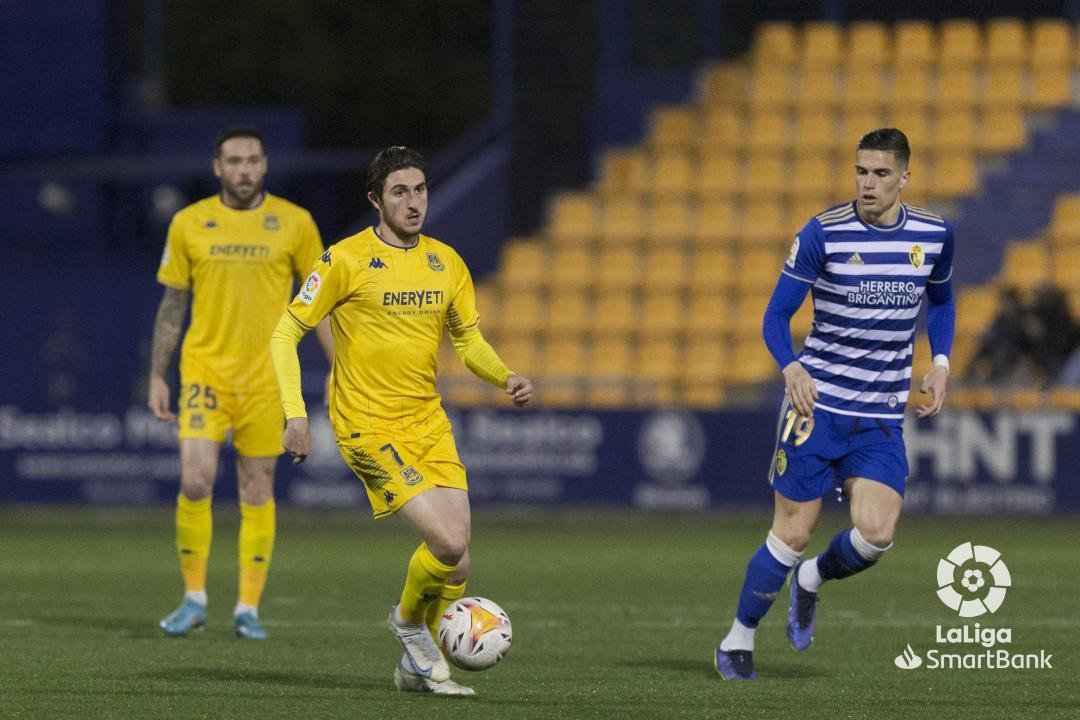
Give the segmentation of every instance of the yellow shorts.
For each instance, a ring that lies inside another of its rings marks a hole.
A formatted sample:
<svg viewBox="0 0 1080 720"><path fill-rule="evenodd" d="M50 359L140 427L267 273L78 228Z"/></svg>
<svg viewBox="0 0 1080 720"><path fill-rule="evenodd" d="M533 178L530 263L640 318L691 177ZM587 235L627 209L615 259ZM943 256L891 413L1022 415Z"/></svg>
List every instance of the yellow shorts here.
<svg viewBox="0 0 1080 720"><path fill-rule="evenodd" d="M465 468L459 458L449 424L443 428L417 440L405 441L391 439L389 435L366 434L347 443L338 440L339 449L346 462L363 483L375 518L379 519L396 512L410 499L433 487L447 487L467 490Z"/></svg>
<svg viewBox="0 0 1080 720"><path fill-rule="evenodd" d="M182 382L178 400L179 412L179 439L207 439L219 442L225 441L231 428L233 443L238 454L250 457L265 457L276 456L284 452L281 444L284 422L284 416L278 392L242 393L226 393L200 382Z"/></svg>

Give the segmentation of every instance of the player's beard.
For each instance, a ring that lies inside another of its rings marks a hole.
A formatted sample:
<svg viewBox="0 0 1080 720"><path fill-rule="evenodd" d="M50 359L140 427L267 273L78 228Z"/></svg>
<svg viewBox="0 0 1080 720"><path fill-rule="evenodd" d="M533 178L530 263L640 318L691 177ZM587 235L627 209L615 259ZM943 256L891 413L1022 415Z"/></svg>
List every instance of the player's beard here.
<svg viewBox="0 0 1080 720"><path fill-rule="evenodd" d="M424 220L426 219L426 214L421 214L419 223L407 226L403 223L399 224L396 220L388 218L384 220L392 232L402 241L409 241L417 239L422 230Z"/></svg>
<svg viewBox="0 0 1080 720"><path fill-rule="evenodd" d="M222 192L227 205L239 208L249 208L254 206L260 201L263 190L263 182L233 183L222 180Z"/></svg>

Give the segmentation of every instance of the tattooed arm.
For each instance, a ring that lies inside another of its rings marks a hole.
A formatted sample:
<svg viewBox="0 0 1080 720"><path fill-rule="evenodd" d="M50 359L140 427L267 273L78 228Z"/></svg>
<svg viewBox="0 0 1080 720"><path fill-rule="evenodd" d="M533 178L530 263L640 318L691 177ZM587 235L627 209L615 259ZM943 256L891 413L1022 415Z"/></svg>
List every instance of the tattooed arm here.
<svg viewBox="0 0 1080 720"><path fill-rule="evenodd" d="M166 287L156 315L153 333L151 365L149 379L148 405L156 418L160 420L171 421L176 419L176 415L170 411L170 390L164 376L177 345L190 300L190 291Z"/></svg>

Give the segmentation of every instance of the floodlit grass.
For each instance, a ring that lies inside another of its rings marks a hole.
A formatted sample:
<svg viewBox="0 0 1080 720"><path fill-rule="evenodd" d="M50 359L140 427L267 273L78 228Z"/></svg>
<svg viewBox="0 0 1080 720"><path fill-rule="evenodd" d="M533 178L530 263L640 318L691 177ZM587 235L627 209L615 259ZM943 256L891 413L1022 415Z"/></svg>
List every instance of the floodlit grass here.
<svg viewBox="0 0 1080 720"><path fill-rule="evenodd" d="M180 596L169 510L102 510L7 507L0 509L0 716L33 718L617 718L964 718L1080 718L1080 564L1076 562L1077 517L1042 520L984 519L904 519L894 549L870 572L823 587L816 641L806 654L790 650L783 635L786 589L760 628L755 658L762 683L725 683L712 668L713 647L729 627L746 561L768 530L769 513L684 515L603 510L474 512L473 573L468 594L489 596L508 610L514 625L514 646L505 662L486 673L455 672L456 680L476 687L475 699L443 698L397 693L390 676L401 651L383 626L416 541L396 519L375 524L364 512L318 513L280 509L278 544L261 615L273 638L262 644L233 639L230 619L235 596L236 510L222 503L216 511L207 630L185 639L166 640L155 626ZM935 627L964 624L935 597L937 561L957 545L968 540L999 549L1015 583L999 611L968 622L1012 629L1011 652L1051 652L1054 670L899 670L892 661L909 643L923 658L931 648L978 654L982 646L936 646ZM825 515L809 550L819 552L845 520L840 514Z"/></svg>

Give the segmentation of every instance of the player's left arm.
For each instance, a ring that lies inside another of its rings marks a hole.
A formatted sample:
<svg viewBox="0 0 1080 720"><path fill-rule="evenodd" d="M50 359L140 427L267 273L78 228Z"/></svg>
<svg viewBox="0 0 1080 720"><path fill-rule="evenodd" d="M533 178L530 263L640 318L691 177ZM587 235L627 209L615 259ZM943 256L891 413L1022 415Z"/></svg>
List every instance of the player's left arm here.
<svg viewBox="0 0 1080 720"><path fill-rule="evenodd" d="M930 417L937 414L942 409L946 393L947 380L949 373L949 359L955 331L955 306L952 290L952 279L953 237L951 227L944 238L942 250L928 280L926 291L927 305L927 327L933 361L932 369L923 377L920 389L921 393L930 395L929 402L919 406L916 413L920 417Z"/></svg>
<svg viewBox="0 0 1080 720"><path fill-rule="evenodd" d="M494 385L503 388L514 404L519 407L526 405L532 400L533 387L530 379L515 373L507 366L481 334L478 324L479 316L476 308L475 291L469 271L461 260L457 258L460 274L456 292L447 309L446 322L457 355L474 375Z"/></svg>

